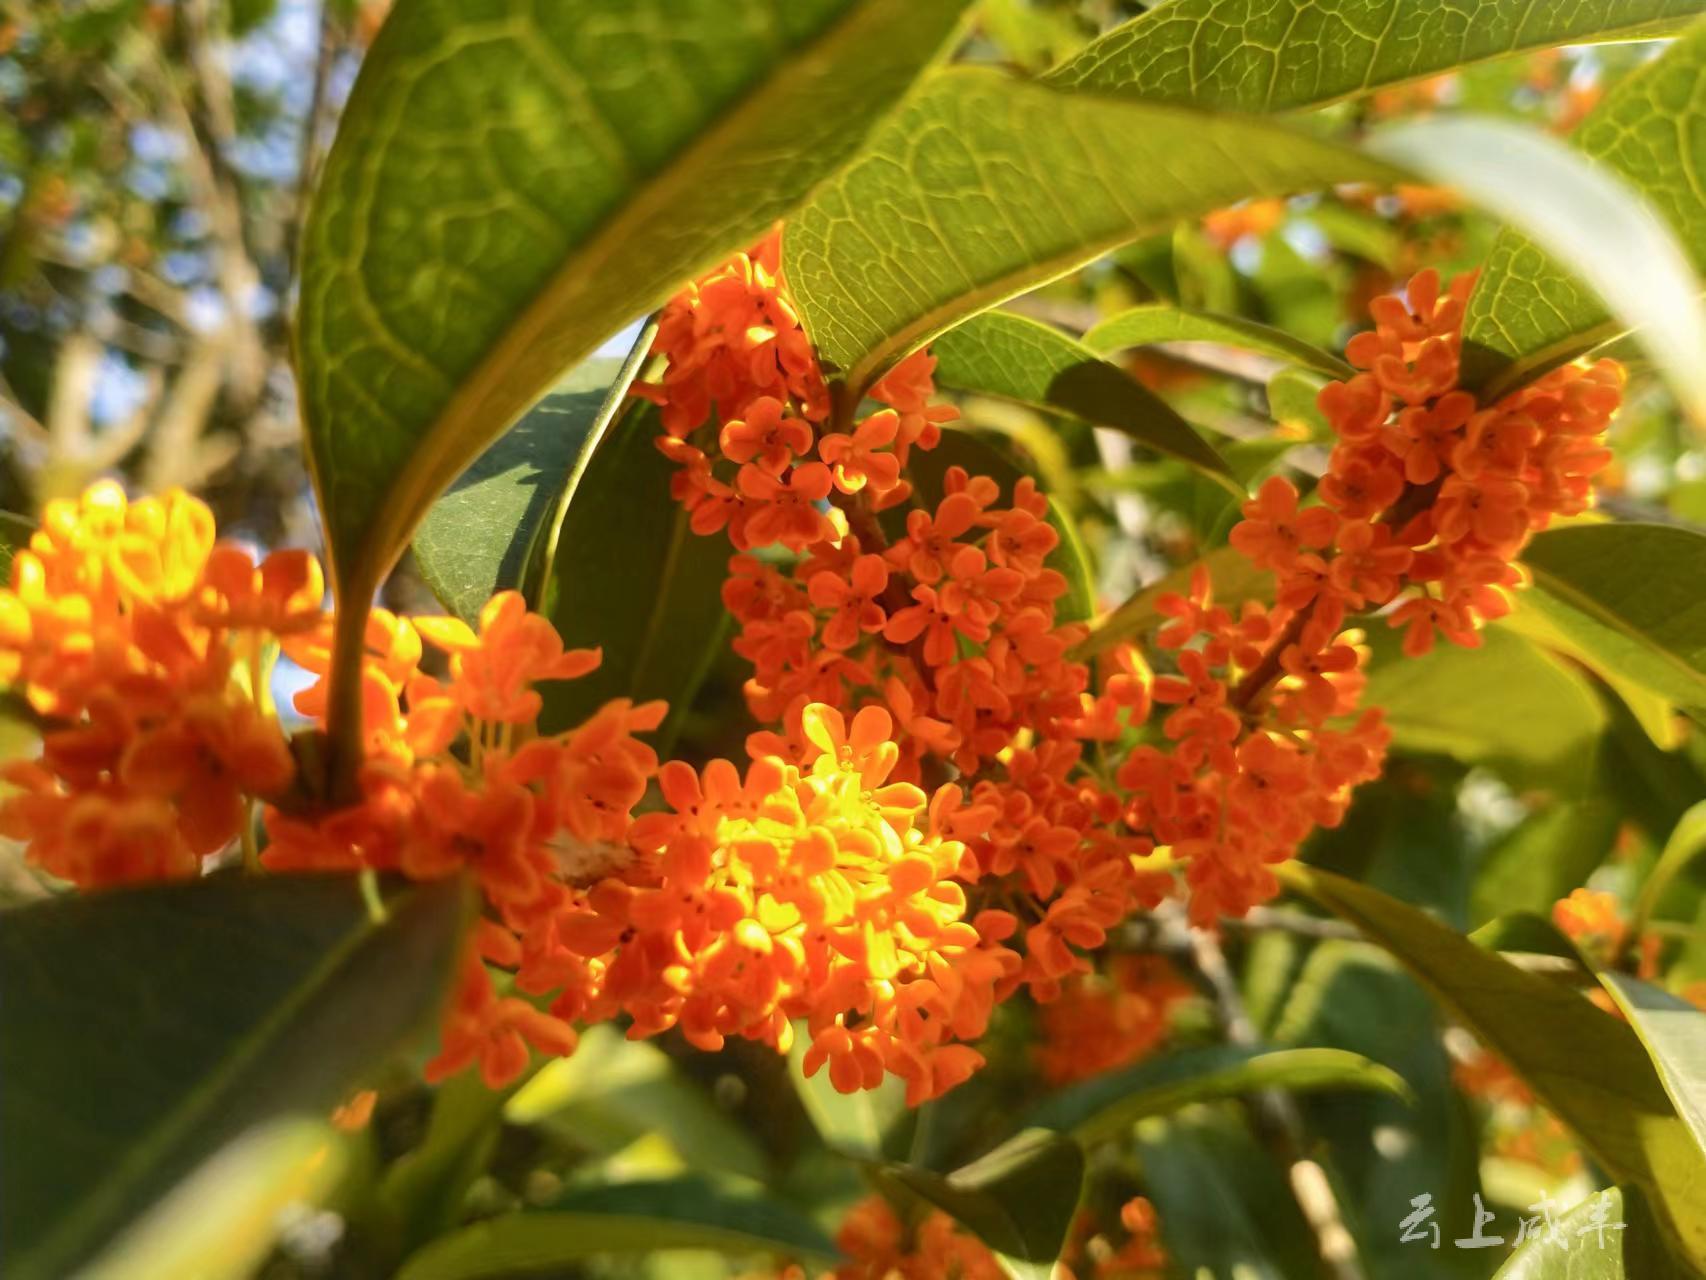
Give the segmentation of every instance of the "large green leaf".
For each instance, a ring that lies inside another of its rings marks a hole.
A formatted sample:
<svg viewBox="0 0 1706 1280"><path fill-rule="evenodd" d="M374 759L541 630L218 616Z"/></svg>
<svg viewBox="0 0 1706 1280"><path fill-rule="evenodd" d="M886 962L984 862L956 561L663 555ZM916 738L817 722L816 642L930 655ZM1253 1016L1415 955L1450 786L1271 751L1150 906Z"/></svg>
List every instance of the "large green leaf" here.
<svg viewBox="0 0 1706 1280"><path fill-rule="evenodd" d="M1179 458L1229 483L1229 464L1172 407L1125 372L1059 330L1018 315L995 311L975 316L938 337L931 347L937 362L935 378L941 386L1008 399L1117 430L1145 446Z"/></svg>
<svg viewBox="0 0 1706 1280"><path fill-rule="evenodd" d="M1401 655L1395 633L1376 620L1368 633L1375 657L1370 666L1364 705L1384 707L1396 747L1414 751L1444 753L1464 763L1498 767L1524 785L1544 785L1563 792L1580 789L1592 771L1594 742L1606 726L1604 708L1585 678L1516 634L1496 627L1481 631L1482 646L1470 650L1444 642L1419 660Z"/></svg>
<svg viewBox="0 0 1706 1280"><path fill-rule="evenodd" d="M1600 979L1644 1044L1681 1120L1688 1126L1702 1155L1706 1157L1706 1012L1652 984L1619 972L1601 971Z"/></svg>
<svg viewBox="0 0 1706 1280"><path fill-rule="evenodd" d="M1636 1185L1666 1209L1675 1237L1697 1265L1706 1261L1706 1159L1677 1114L1639 1039L1627 1024L1600 1011L1574 990L1519 969L1404 903L1356 882L1292 862L1277 869L1283 883L1358 926L1402 961L1448 1010L1513 1067L1552 1111L1576 1132L1616 1181Z"/></svg>
<svg viewBox="0 0 1706 1280"><path fill-rule="evenodd" d="M1080 1142L1091 1143L1128 1133L1137 1120L1174 1111L1188 1105L1274 1089L1293 1091L1376 1089L1404 1098L1409 1092L1403 1080L1388 1069L1360 1055L1329 1047L1267 1050L1226 1045L1174 1053L1084 1081L1045 1100L1027 1116L1027 1125L1065 1132Z"/></svg>
<svg viewBox="0 0 1706 1280"><path fill-rule="evenodd" d="M1082 1193L1085 1168L1083 1152L1075 1141L1042 1128L1024 1131L977 1160L945 1176L903 1163L877 1166L879 1174L948 1214L979 1237L997 1254L1008 1273L1020 1280L1048 1280L1064 1245Z"/></svg>
<svg viewBox="0 0 1706 1280"><path fill-rule="evenodd" d="M820 354L856 390L862 390L889 365L953 324L1151 232L1246 197L1279 195L1345 181L1393 182L1400 174L1380 161L1273 123L1207 114L1179 107L1063 93L973 67L939 71L878 130L862 156L818 189L789 224L783 242L788 278Z"/></svg>
<svg viewBox="0 0 1706 1280"><path fill-rule="evenodd" d="M275 1244L281 1216L332 1197L349 1162L327 1118L280 1117L249 1130L202 1164L77 1272L78 1280L154 1280L158 1277L193 1277L197 1280L253 1280Z"/></svg>
<svg viewBox="0 0 1706 1280"><path fill-rule="evenodd" d="M434 499L550 382L697 270L757 237L855 149L954 29L964 0L771 0L732 8L718 0L595 0L543 7L525 0L402 0L366 54L304 229L296 351L307 442L342 610L344 660L352 663L362 635L362 608ZM333 716L346 736L356 697L346 690Z"/></svg>
<svg viewBox="0 0 1706 1280"><path fill-rule="evenodd" d="M1706 534L1677 526L1649 524L1572 525L1538 534L1522 556L1539 589L1527 598L1532 607L1603 667L1662 694L1679 705L1698 711L1706 710L1706 592Z"/></svg>
<svg viewBox="0 0 1706 1280"><path fill-rule="evenodd" d="M538 605L570 646L603 646L603 661L597 670L576 680L547 684L541 728L550 733L578 724L611 698L666 699L671 703L670 737L699 685L721 639L726 619L720 596L731 549L724 535L702 537L691 532L688 513L669 495L674 466L654 447L660 428L655 407L636 404L599 443L564 515L551 568Z"/></svg>
<svg viewBox="0 0 1706 1280"><path fill-rule="evenodd" d="M213 1153L255 1125L284 1113L324 1114L424 1028L436 1011L459 952L468 909L462 884L448 881L402 890L390 899L384 921L374 919L353 877L222 877L55 900L6 913L0 927L0 1194L8 1224L0 1239L0 1270L17 1279L64 1276Z"/></svg>
<svg viewBox="0 0 1706 1280"><path fill-rule="evenodd" d="M1673 230L1697 267L1706 265L1706 193L1702 192L1697 163L1706 117L1706 24L1692 29L1659 58L1631 73L1613 88L1577 129L1571 140L1576 147L1637 189ZM1507 229L1497 239L1471 298L1465 323L1465 377L1498 390L1517 384L1535 372L1579 355L1619 331L1598 298L1518 231Z"/></svg>
<svg viewBox="0 0 1706 1280"><path fill-rule="evenodd" d="M1462 192L1510 228L1517 228L1555 260L1570 263L1573 275L1598 298L1623 330L1633 330L1685 405L1699 421L1706 422L1706 370L1698 356L1706 347L1706 305L1686 247L1626 179L1546 134L1501 120L1447 118L1409 122L1379 131L1366 144L1376 154Z"/></svg>
<svg viewBox="0 0 1706 1280"><path fill-rule="evenodd" d="M1214 313L1162 304L1145 304L1118 313L1094 325L1085 335L1084 345L1103 355L1121 349L1164 342L1201 341L1256 351L1317 371L1333 379L1348 379L1355 370L1332 354L1276 328L1240 316Z"/></svg>
<svg viewBox="0 0 1706 1280"><path fill-rule="evenodd" d="M1527 1239L1497 1271L1494 1280L1686 1280L1697 1273L1687 1271L1667 1255L1639 1196L1625 1196L1621 1189L1614 1187L1592 1193L1575 1207L1547 1222L1539 1213Z"/></svg>
<svg viewBox="0 0 1706 1280"><path fill-rule="evenodd" d="M467 469L446 494L433 504L415 535L413 549L420 573L439 600L454 614L471 623L496 591L524 588L532 548L542 527L553 517L557 502L590 460L612 391L620 397L620 359L594 356L577 367Z"/></svg>
<svg viewBox="0 0 1706 1280"><path fill-rule="evenodd" d="M1112 30L1046 77L1060 86L1247 111L1274 111L1318 105L1485 60L1557 45L1650 38L1670 33L1706 8L1697 0L1588 0L1570 4L1486 5L1477 0L1347 0L1329 5L1297 0L1172 0Z"/></svg>
<svg viewBox="0 0 1706 1280"><path fill-rule="evenodd" d="M700 1178L687 1177L662 1181L622 1183L569 1193L546 1208L494 1218L436 1239L411 1257L398 1273L398 1280L474 1280L539 1273L560 1275L568 1264L604 1253L647 1256L661 1250L712 1250L735 1256L768 1254L833 1263L839 1257L833 1243L812 1220L776 1200L724 1192Z"/></svg>

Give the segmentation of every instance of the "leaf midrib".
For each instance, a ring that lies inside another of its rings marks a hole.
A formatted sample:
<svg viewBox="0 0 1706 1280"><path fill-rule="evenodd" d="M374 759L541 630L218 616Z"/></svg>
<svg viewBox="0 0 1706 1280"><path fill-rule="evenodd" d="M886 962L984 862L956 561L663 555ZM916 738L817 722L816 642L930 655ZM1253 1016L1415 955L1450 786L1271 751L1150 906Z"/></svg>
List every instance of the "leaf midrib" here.
<svg viewBox="0 0 1706 1280"><path fill-rule="evenodd" d="M374 587L402 551L412 531L440 489L453 479L464 451L453 446L462 423L480 419L484 408L506 400L504 391L563 314L565 302L582 293L583 281L613 260L635 232L682 202L695 184L679 176L703 168L703 160L727 153L732 142L812 69L823 49L835 45L866 18L862 6L852 5L808 39L787 49L775 72L738 95L666 161L549 271L537 292L465 374L429 424L417 434L411 450L374 522L369 524L353 558L374 568L350 574L351 596L361 596L370 576ZM556 357L557 368L565 370L597 344L588 340L584 349ZM706 253L684 273L690 277L720 255ZM503 427L511 425L535 395L503 415Z"/></svg>

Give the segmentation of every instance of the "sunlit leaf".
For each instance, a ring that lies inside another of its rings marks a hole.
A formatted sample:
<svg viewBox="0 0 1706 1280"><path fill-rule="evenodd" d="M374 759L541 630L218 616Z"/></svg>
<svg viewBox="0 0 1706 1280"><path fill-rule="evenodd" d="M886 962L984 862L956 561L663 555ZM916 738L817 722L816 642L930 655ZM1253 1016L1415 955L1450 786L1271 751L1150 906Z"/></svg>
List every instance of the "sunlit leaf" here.
<svg viewBox="0 0 1706 1280"><path fill-rule="evenodd" d="M1639 1039L1627 1024L1602 1012L1571 988L1521 970L1406 904L1354 881L1294 862L1276 868L1283 883L1351 922L1388 949L1461 1021L1522 1076L1542 1101L1582 1139L1617 1182L1636 1185L1664 1207L1677 1242L1697 1264L1706 1261L1706 1158L1677 1114Z"/></svg>
<svg viewBox="0 0 1706 1280"><path fill-rule="evenodd" d="M1696 420L1706 423L1706 368L1698 356L1706 347L1706 302L1689 258L1690 245L1647 204L1636 176L1608 172L1581 153L1538 131L1494 119L1445 118L1410 122L1380 130L1366 144L1378 155L1458 190L1510 227L1517 228L1554 260L1570 264L1570 273L1598 299L1624 329L1634 330ZM1486 292L1498 289L1506 278L1493 275L1500 250L1496 246L1486 281L1477 291L1487 310L1473 310L1465 336L1471 343L1485 340L1475 321L1483 313L1500 338L1491 345L1516 356L1534 350L1528 312L1514 313L1512 303ZM1706 220L1706 205L1697 214Z"/></svg>
<svg viewBox="0 0 1706 1280"><path fill-rule="evenodd" d="M1163 342L1193 341L1214 343L1258 352L1307 368L1333 379L1349 378L1355 371L1341 359L1280 329L1238 316L1212 313L1149 303L1120 312L1096 324L1085 335L1084 344L1100 354Z"/></svg>
<svg viewBox="0 0 1706 1280"><path fill-rule="evenodd" d="M1497 1271L1493 1280L1686 1280L1693 1274L1667 1254L1649 1217L1637 1196L1625 1196L1621 1189L1614 1187L1592 1193L1569 1211L1547 1222L1539 1213L1529 1237Z"/></svg>
<svg viewBox="0 0 1706 1280"><path fill-rule="evenodd" d="M1125 372L1059 330L1024 317L997 311L975 316L938 337L931 348L937 360L935 379L942 386L1011 400L1119 431L1145 446L1179 458L1213 475L1229 476L1227 462L1173 408Z"/></svg>
<svg viewBox="0 0 1706 1280"><path fill-rule="evenodd" d="M1602 343L1626 326L1612 320L1605 302L1587 287L1598 285L1573 271L1603 272L1619 261L1632 262L1610 231L1602 230L1586 256L1554 260L1516 229L1502 231L1481 272L1465 321L1465 378L1498 392ZM1706 70L1706 24L1692 28L1660 57L1622 78L1572 134L1571 144L1638 191L1671 229L1697 268L1706 264L1706 208L1697 171L1700 131L1706 127L1706 100L1697 92ZM1655 278L1644 267L1630 284L1653 288L1666 298L1693 273L1669 280ZM1645 333L1649 351L1684 335ZM1548 190L1547 202L1563 205L1561 194Z"/></svg>
<svg viewBox="0 0 1706 1280"><path fill-rule="evenodd" d="M0 930L0 1194L9 1224L0 1237L0 1271L19 1280L62 1278L209 1156L252 1126L282 1114L328 1115L358 1080L376 1071L429 1024L443 997L467 918L463 886L454 880L403 889L390 899L383 922L373 919L354 877L219 877L61 899L7 912Z"/></svg>
<svg viewBox="0 0 1706 1280"><path fill-rule="evenodd" d="M787 275L819 352L853 389L861 390L892 363L961 320L1147 234L1246 197L1292 193L1344 181L1392 182L1400 175L1377 160L1272 123L1211 115L1167 105L1063 93L974 67L936 72L875 134L862 156L823 185L790 222L783 240Z"/></svg>
<svg viewBox="0 0 1706 1280"><path fill-rule="evenodd" d="M326 1119L280 1118L250 1130L213 1155L140 1218L78 1274L80 1280L152 1280L164 1276L192 1276L199 1280L250 1280L274 1244L281 1217L293 1207L321 1203L333 1190L346 1162L338 1137Z"/></svg>
<svg viewBox="0 0 1706 1280"><path fill-rule="evenodd" d="M1538 534L1522 554L1538 588L1527 602L1601 665L1664 695L1682 707L1706 712L1706 598L1699 585L1706 580L1706 534L1672 525L1618 524L1568 526Z"/></svg>
<svg viewBox="0 0 1706 1280"><path fill-rule="evenodd" d="M319 181L304 233L296 348L305 432L341 606L346 664L362 631L361 610L437 495L563 371L698 270L756 238L854 150L938 50L957 22L964 0L815 0L730 7L715 0L603 0L544 6L509 0L471 7L456 0L401 0L368 51ZM333 719L348 718L353 695L345 691Z"/></svg>
<svg viewBox="0 0 1706 1280"><path fill-rule="evenodd" d="M777 1200L722 1191L702 1179L687 1177L662 1181L622 1183L568 1193L545 1208L493 1218L436 1239L408 1259L398 1274L398 1280L466 1280L534 1274L561 1274L566 1265L603 1254L645 1256L663 1250L706 1249L737 1257L765 1254L833 1263L839 1258L833 1243L812 1220Z"/></svg>
<svg viewBox="0 0 1706 1280"><path fill-rule="evenodd" d="M1060 86L1247 111L1275 111L1319 105L1482 61L1558 45L1650 38L1672 33L1705 8L1698 0L1594 0L1566 5L1484 6L1473 0L1347 0L1327 6L1300 0L1172 0L1114 29L1047 76Z"/></svg>
<svg viewBox="0 0 1706 1280"><path fill-rule="evenodd" d="M1688 1126L1701 1153L1706 1156L1706 1012L1652 984L1619 972L1601 971L1600 979L1644 1044L1681 1120Z"/></svg>
<svg viewBox="0 0 1706 1280"><path fill-rule="evenodd" d="M1410 1091L1403 1081L1388 1069L1360 1055L1330 1048L1262 1050L1227 1045L1183 1051L1146 1061L1128 1069L1094 1077L1048 1098L1027 1116L1027 1125L1065 1132L1080 1142L1091 1143L1119 1136L1144 1117L1165 1114L1188 1105L1274 1089L1298 1092L1343 1089L1377 1089L1405 1098Z"/></svg>

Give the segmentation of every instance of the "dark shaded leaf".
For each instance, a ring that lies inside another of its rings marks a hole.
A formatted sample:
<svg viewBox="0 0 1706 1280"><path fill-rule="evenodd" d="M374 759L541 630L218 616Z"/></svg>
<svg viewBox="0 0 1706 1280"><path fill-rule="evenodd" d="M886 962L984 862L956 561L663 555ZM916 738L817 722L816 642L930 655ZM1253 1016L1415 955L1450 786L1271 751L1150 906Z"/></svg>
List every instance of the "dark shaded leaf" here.
<svg viewBox="0 0 1706 1280"><path fill-rule="evenodd" d="M1231 474L1227 462L1175 410L1123 370L1099 358L1096 353L1056 329L1018 315L996 311L975 316L938 337L931 348L938 362L934 377L941 386L1012 400L1116 430L1147 447L1179 458L1224 481Z"/></svg>
<svg viewBox="0 0 1706 1280"><path fill-rule="evenodd" d="M283 1113L324 1114L424 1029L436 1012L457 958L469 908L461 882L445 881L402 889L390 898L384 922L373 920L355 877L225 877L64 898L8 912L0 923L0 1186L8 1224L0 1243L0 1269L19 1280L61 1278L208 1156L251 1127Z"/></svg>

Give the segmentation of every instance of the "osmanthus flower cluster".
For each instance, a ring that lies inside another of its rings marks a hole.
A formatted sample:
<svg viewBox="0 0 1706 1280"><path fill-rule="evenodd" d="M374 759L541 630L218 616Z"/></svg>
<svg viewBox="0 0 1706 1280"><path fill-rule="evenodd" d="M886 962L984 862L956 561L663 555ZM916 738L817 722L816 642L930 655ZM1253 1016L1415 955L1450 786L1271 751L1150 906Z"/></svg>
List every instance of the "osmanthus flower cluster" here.
<svg viewBox="0 0 1706 1280"><path fill-rule="evenodd" d="M466 872L486 904L430 1073L436 1078L475 1064L495 1087L521 1074L532 1051L571 1053L578 1024L621 1017L636 1037L674 1029L704 1049L738 1036L784 1050L803 1026L806 1066L847 1092L901 1076L914 1104L953 1088L983 1063L975 1047L996 1007L1023 987L1045 1007L1043 1069L1058 1079L1074 1070L1048 1049L1100 1024L1078 1063L1113 1067L1151 1049L1182 990L1169 975L1116 956L1098 973L1092 959L1123 921L1181 891L1200 925L1275 895L1273 871L1315 828L1339 821L1355 785L1377 774L1388 736L1377 710L1361 710L1363 648L1348 616L1385 608L1418 653L1439 633L1468 644L1520 579L1511 562L1530 531L1585 505L1621 380L1616 366L1568 367L1484 410L1455 384L1463 282L1442 297L1431 275L1375 307L1377 326L1347 352L1362 372L1320 397L1340 437L1314 506L1276 479L1247 504L1233 544L1277 579L1273 603L1216 604L1206 575L1167 599L1148 654L1125 642L1090 666L1071 655L1087 629L1056 614L1067 583L1048 560L1060 541L1042 494L950 468L926 504L907 480L912 451L935 448L955 411L933 402L931 357L913 354L872 389L873 410L843 423L781 284L775 238L689 287L660 320L661 378L641 391L658 404L679 498L699 532L729 537L735 549L723 598L741 626L734 647L752 663L750 762L661 763L644 740L666 708L617 698L567 732L539 733L540 681L574 679L598 665L508 591L491 600L477 622L371 613L360 670L365 750L351 802L335 808L303 783L267 696L264 668L275 643L318 679L296 697L304 716L325 713L333 631L312 557L219 545L206 507L179 492L131 503L110 483L51 507L0 596L0 678L49 723L40 760L9 767L0 824L43 869L83 887L190 874L238 843L270 870L376 869L424 879Z"/></svg>
<svg viewBox="0 0 1706 1280"><path fill-rule="evenodd" d="M268 704L260 674L266 645L318 625L323 588L318 565L303 552L274 552L259 567L242 547L215 543L214 519L203 503L179 491L131 503L117 484L102 481L77 499L49 502L39 528L13 559L10 588L0 591L0 680L46 724L39 760L8 764L0 774L11 787L0 807L0 833L27 844L32 863L81 889L192 875L244 833L252 799L284 793L296 774L291 753Z"/></svg>
<svg viewBox="0 0 1706 1280"><path fill-rule="evenodd" d="M1508 607L1503 591L1521 582L1512 562L1530 531L1589 502L1589 479L1608 457L1597 438L1617 402L1621 376L1615 365L1563 369L1486 410L1456 385L1465 278L1443 296L1432 273L1412 280L1408 300L1378 299L1375 329L1353 340L1348 356L1363 373L1323 390L1320 405L1340 435L1316 506L1304 506L1288 481L1273 479L1246 506L1232 543L1277 580L1272 604L1216 605L1210 580L1199 572L1186 595L1166 598L1149 659L1130 643L1114 648L1095 673L1070 655L1086 628L1056 619L1066 582L1047 561L1059 542L1044 499L1026 479L1006 499L991 479L948 467L939 493L922 502L906 478L911 451L934 448L955 411L931 404L933 360L919 351L870 389L870 412L839 419L780 280L775 236L692 285L665 308L655 348L669 363L641 393L661 407L660 449L679 465L673 488L700 534L726 532L735 550L723 599L741 628L734 648L754 666L746 700L765 730L753 736L754 754L788 760L803 749L806 708L886 708L894 728L895 777L926 784L958 774L953 834L967 850L948 878L964 883L985 948L1003 959L994 999L1023 984L1044 1005L1072 991L1057 1020L1072 1021L1094 953L1119 923L1175 891L1173 868L1183 866L1192 920L1205 925L1275 896L1273 871L1314 829L1340 821L1354 787L1378 774L1389 735L1377 709L1360 710L1365 649L1347 617L1388 607L1412 654L1425 651L1437 630L1465 644ZM847 1052L849 1034L869 1027L867 1010L853 1006L827 1023L815 1019L812 1063ZM1154 1019L1135 1019L1128 1040L1153 1039Z"/></svg>

